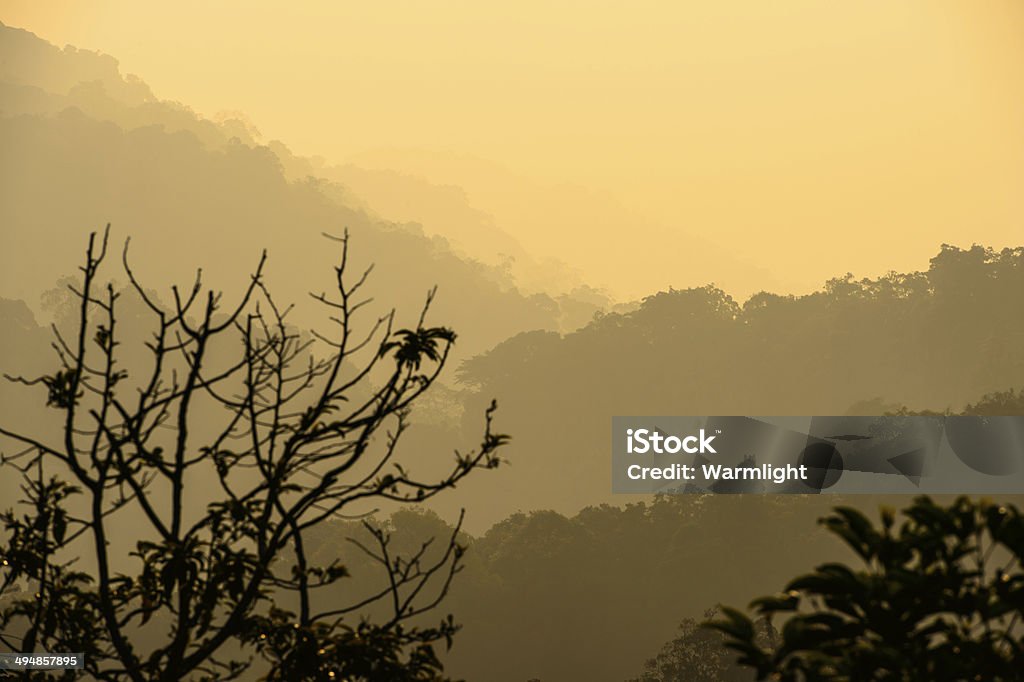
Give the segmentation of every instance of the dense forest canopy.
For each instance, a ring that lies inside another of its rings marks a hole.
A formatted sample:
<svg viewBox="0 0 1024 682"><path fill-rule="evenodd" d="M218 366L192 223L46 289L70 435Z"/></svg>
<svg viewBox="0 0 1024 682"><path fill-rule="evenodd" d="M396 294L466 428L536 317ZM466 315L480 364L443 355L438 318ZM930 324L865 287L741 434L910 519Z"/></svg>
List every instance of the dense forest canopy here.
<svg viewBox="0 0 1024 682"><path fill-rule="evenodd" d="M531 679L621 682L640 673L644 663L671 637L685 614L699 616L708 608L731 598L738 583L753 594L770 588L802 567L808 554L839 560L847 555L805 521L825 512L835 500L823 497L795 498L668 496L621 506L593 505L570 517L546 510L514 514L478 536L464 535L468 560L446 603L464 626L446 660L452 675L470 680L521 682ZM409 551L426 537L442 536L452 528L436 515L404 512L376 521L394 532L396 551ZM320 529L311 552L329 555L344 550L347 537L365 537L356 523L339 523ZM353 583L339 584L337 590L358 590L375 584L370 562L350 563Z"/></svg>
<svg viewBox="0 0 1024 682"><path fill-rule="evenodd" d="M505 420L516 439L509 452L515 464L500 483L488 481L485 486L503 485L501 499L511 500L504 513L523 507L551 507L570 514L608 492L610 483L608 468L591 464L608 450L608 426L613 415L804 415L881 414L905 409L959 412L972 403L975 410L998 408L1019 415L1021 402L1008 391L1024 382L1024 248L996 251L980 246L964 249L944 245L925 272L886 275L877 279L855 279L852 274L829 281L821 291L801 297L759 293L741 305L715 286L660 292L646 298L635 311L600 315L577 333L523 332L461 365L460 378L479 392L467 404L478 407L484 395L501 395ZM1005 392L982 405L983 396Z"/></svg>

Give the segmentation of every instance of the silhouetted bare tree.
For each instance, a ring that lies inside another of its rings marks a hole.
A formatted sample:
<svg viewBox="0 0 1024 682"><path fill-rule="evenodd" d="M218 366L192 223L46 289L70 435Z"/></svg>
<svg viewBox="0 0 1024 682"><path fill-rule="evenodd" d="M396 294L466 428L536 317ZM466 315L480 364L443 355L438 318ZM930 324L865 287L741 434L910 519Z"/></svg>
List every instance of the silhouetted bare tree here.
<svg viewBox="0 0 1024 682"><path fill-rule="evenodd" d="M420 502L446 490L478 468L494 468L506 437L490 430L494 403L487 412L482 444L431 478L419 478L398 462L397 449L411 406L439 376L456 336L450 329L425 325L432 291L415 328L393 330L394 312L378 319L358 338L352 320L368 300L358 300L370 270L351 280L347 274L349 237L341 238L332 294L313 296L331 311L332 334L301 334L285 322L289 310L277 306L263 282L264 254L237 306L224 310L219 293L203 292L199 274L190 292L173 289L173 305L165 306L141 285L129 264L127 241L122 262L130 285L122 291L97 279L109 242L109 226L102 236L91 235L77 295L78 323L74 339L55 330L60 368L51 375L13 380L47 389L47 404L60 414L59 438L36 435L4 425L0 433L19 446L2 464L21 470L23 498L2 516L6 533L0 549L0 640L13 651L85 651L88 673L104 680L234 679L251 666L257 651L273 679L432 680L442 673L433 645L450 640L457 628L450 616L431 628L409 622L442 601L463 559L456 528L441 552L424 548L408 557L395 556L388 533L367 523L374 544L354 543L385 571L385 589L356 596L348 604L320 603L316 590L347 575L342 564L313 565L304 549L304 537L322 522L380 503ZM119 323L119 301L125 293L139 298L155 323L145 344L146 370L121 362L120 349L128 336ZM389 605L384 622L369 622L359 615L378 602ZM146 530L124 538L125 518Z"/></svg>

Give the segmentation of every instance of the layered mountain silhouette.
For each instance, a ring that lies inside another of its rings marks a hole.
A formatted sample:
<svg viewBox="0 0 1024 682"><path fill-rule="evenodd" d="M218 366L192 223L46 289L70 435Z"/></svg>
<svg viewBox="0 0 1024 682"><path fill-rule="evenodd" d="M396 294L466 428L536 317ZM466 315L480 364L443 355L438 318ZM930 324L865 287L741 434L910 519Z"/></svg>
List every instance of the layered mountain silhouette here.
<svg viewBox="0 0 1024 682"><path fill-rule="evenodd" d="M195 267L203 267L211 284L230 293L241 286L263 247L271 253L269 280L280 298L298 301L310 290L328 286L333 252L320 234L352 231L354 270L374 262L373 296L410 316L417 315L429 287L439 286L434 319L459 330L461 353L478 352L525 328L573 328L585 322L607 302L598 292L580 287L578 296L522 292L507 268L485 263L440 235L443 225L428 234L419 223L387 221L342 183L316 175L316 164L293 155L281 144L260 145L255 127L240 118L205 119L183 105L157 99L139 78L122 76L113 57L74 48L59 49L23 30L0 25L0 142L6 151L0 170L0 221L4 226L5 247L0 258L0 295L35 302L39 294L76 267L89 232L111 222L116 237L132 236L137 269L154 289L190 281ZM423 204L434 202L472 214L450 191L413 178L394 190ZM519 263L529 259L515 240L492 229L486 237ZM310 323L300 306L292 322ZM357 179L368 174L349 169L347 177ZM486 225L486 219L476 215L474 224Z"/></svg>

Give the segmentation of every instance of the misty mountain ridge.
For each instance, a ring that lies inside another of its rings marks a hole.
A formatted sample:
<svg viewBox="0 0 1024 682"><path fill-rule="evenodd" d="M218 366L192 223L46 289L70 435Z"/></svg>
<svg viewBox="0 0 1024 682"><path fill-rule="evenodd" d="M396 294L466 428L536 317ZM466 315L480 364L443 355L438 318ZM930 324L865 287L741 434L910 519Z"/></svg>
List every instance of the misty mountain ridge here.
<svg viewBox="0 0 1024 682"><path fill-rule="evenodd" d="M112 122L126 131L156 125L168 133L190 132L209 150L223 150L236 140L245 146L269 148L279 158L281 172L291 182L302 182L311 177L323 178L323 192L344 207L357 210L378 222L398 222L410 230L444 238L455 255L470 260L479 260L493 270L492 277L508 288L520 288L529 294L549 292L561 297L577 288L583 298L607 303L605 295L587 288L578 274L571 274L563 263L535 261L510 234L495 228L493 218L469 206L459 188L436 186L416 176L391 171L367 170L351 165L335 166L297 156L280 141L263 142L261 133L242 113L225 112L210 120L179 103L158 99L139 77L121 75L116 58L68 46L62 50L26 31L0 25L0 106L4 116L30 115L53 116L73 107L93 119Z"/></svg>

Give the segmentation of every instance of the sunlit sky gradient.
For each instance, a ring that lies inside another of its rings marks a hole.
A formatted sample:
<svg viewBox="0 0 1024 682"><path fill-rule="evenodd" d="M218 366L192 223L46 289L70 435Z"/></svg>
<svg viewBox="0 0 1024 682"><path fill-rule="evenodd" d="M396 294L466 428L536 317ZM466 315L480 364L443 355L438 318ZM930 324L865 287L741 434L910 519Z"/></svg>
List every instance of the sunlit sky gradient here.
<svg viewBox="0 0 1024 682"><path fill-rule="evenodd" d="M804 290L848 269L862 275L925 267L941 242L1015 245L1024 242L1024 3L1019 0L711 1L664 2L591 0L308 2L49 2L5 0L0 19L54 42L111 53L126 72L139 74L161 98L179 100L210 116L223 109L243 111L268 139L281 139L299 153L407 170L466 187L470 198L541 255L577 253L585 275L623 295L640 295L676 282L672 264L701 257L688 240L695 234L770 272L785 289ZM612 194L637 221L615 239L585 214L530 217L523 200L465 158L487 159L535 183L569 183ZM614 267L615 262L641 263L630 243L654 244L659 256L651 267ZM757 288L757 282L735 282L739 289Z"/></svg>

